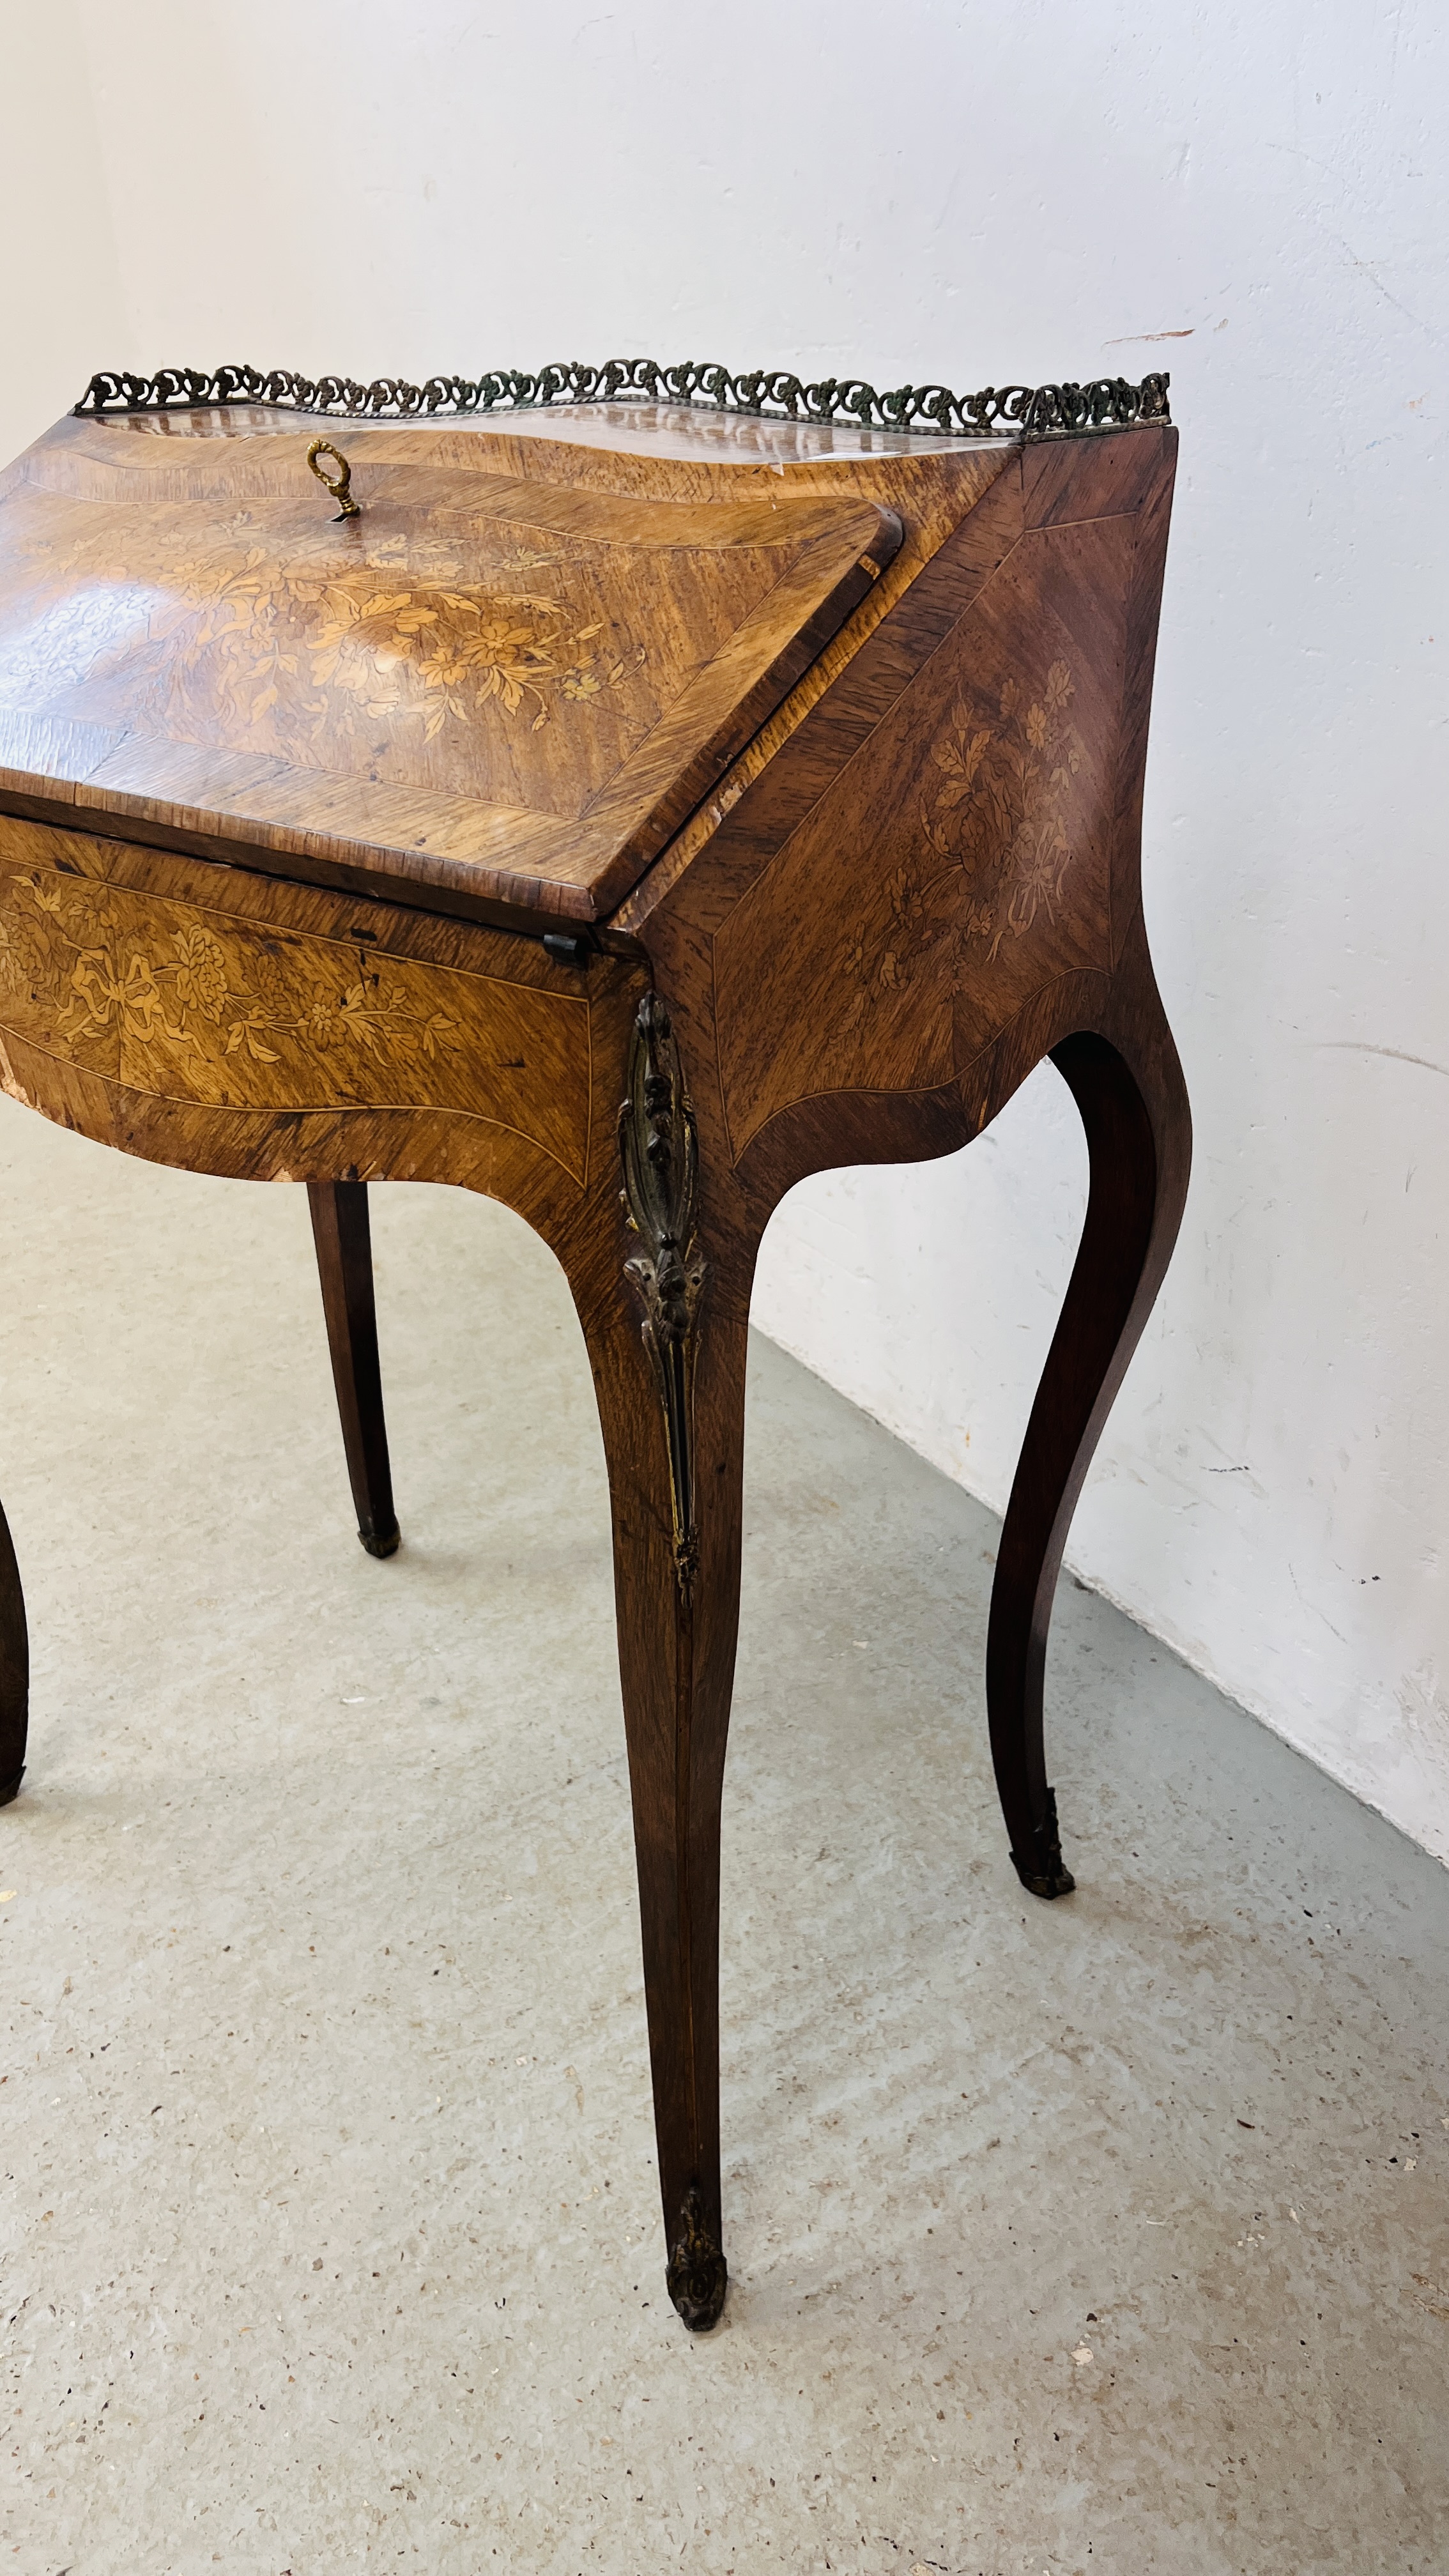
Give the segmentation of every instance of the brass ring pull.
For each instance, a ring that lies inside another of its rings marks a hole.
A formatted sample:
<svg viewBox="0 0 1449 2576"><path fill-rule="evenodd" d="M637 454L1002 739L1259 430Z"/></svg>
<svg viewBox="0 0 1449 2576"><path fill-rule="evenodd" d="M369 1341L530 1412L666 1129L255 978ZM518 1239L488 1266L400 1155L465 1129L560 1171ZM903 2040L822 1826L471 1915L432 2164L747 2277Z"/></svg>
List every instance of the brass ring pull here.
<svg viewBox="0 0 1449 2576"><path fill-rule="evenodd" d="M317 478L340 504L338 517L341 521L361 514L359 504L350 494L350 464L329 439L317 436L311 443L307 452L307 464ZM331 456L340 470L334 477L319 460L324 456Z"/></svg>

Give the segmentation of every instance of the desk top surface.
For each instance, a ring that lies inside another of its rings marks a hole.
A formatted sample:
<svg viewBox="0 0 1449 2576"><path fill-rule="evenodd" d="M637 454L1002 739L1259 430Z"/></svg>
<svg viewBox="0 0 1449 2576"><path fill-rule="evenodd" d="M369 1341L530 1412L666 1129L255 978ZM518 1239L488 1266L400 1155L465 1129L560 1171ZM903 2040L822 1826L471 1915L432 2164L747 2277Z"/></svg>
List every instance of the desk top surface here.
<svg viewBox="0 0 1449 2576"><path fill-rule="evenodd" d="M1009 440L922 438L628 402L479 420L336 422L256 405L63 420L0 478L0 803L126 837L169 837L234 858L251 849L284 874L346 877L411 902L573 922L606 919L881 578L911 525L956 523L1015 452ZM307 462L318 435L346 457L360 514L345 520Z"/></svg>

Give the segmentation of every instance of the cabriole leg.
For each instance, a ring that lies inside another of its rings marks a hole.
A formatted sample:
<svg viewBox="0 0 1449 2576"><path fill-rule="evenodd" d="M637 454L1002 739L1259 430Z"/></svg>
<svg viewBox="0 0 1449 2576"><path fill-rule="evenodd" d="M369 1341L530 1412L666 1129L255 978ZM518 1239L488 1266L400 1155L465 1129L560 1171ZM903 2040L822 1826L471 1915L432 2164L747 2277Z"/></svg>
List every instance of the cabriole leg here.
<svg viewBox="0 0 1449 2576"><path fill-rule="evenodd" d="M1075 1503L1106 1418L1159 1288L1177 1234L1187 1183L1192 1138L1187 1100L1176 1052L1153 986L1111 1038L1092 1031L1069 1036L1051 1057L1072 1091L1086 1130L1090 1169L1088 1206L1079 1251L1027 1429L1006 1515L993 1587L987 1646L987 1698L995 1772L1017 1872L1028 1891L1047 1899L1069 1893L1075 1883L1063 1860L1053 1791L1047 1781L1043 1736L1043 1689L1048 1628L1062 1554Z"/></svg>
<svg viewBox="0 0 1449 2576"><path fill-rule="evenodd" d="M0 1509L0 1807L11 1802L18 1793L24 1772L27 1735L29 1665L27 1625L17 1561L4 1513Z"/></svg>
<svg viewBox="0 0 1449 2576"><path fill-rule="evenodd" d="M398 1549L400 1535L394 1508L378 1356L367 1186L357 1182L309 1183L308 1191L329 1344L347 1463L361 1544L374 1557L388 1557Z"/></svg>
<svg viewBox="0 0 1449 2576"><path fill-rule="evenodd" d="M695 1229L695 1132L666 1011L649 995L638 1012L620 1132L628 1236L621 1230L617 1196L597 1205L596 1233L569 1270L594 1370L610 1483L620 1666L635 1834L646 1998L670 2299L694 2331L714 2326L723 2308L728 2274L722 2245L718 2081L719 1818L738 1623L748 1282L748 1257L737 1243L712 1252Z"/></svg>
<svg viewBox="0 0 1449 2576"><path fill-rule="evenodd" d="M719 2131L718 1996L720 1810L737 1632L746 1325L712 1313L693 1367L691 1461L698 1498L693 1529L678 1529L663 1401L630 1317L631 1347L591 1340L611 1490L619 1653L636 1847L645 1984L669 2293L685 2324L698 2331L714 2325L723 2307L727 2276L722 2240Z"/></svg>

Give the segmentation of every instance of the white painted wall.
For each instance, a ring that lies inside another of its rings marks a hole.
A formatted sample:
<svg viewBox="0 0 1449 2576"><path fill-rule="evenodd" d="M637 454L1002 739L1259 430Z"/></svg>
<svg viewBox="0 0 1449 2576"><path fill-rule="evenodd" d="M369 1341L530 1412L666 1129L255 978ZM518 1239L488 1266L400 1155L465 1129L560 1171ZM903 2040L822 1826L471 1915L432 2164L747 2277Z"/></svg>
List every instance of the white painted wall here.
<svg viewBox="0 0 1449 2576"><path fill-rule="evenodd" d="M56 152L54 102L17 116L35 175L20 187L23 256L66 190L65 239L94 236L115 289L88 280L88 349L40 288L6 338L14 367L45 379L26 429L52 415L61 344L76 388L94 363L254 361L403 374L635 351L972 383L1171 366L1184 441L1150 776L1145 870L1152 937L1196 1106L1198 1167L1180 1252L1077 1517L1075 1566L1406 1829L1449 1857L1449 1330L1443 1285L1449 1199L1449 879L1445 846L1445 153L1449 36L1430 0L1274 0L1217 9L1042 0L1006 7L856 0L344 1L325 11L265 0L75 0L89 87L61 10L33 16L100 144ZM758 1310L768 1329L962 1480L999 1505L1068 1268L1083 1196L1083 1155L1047 1069L985 1140L948 1165L820 1180L787 1203L767 1241Z"/></svg>
<svg viewBox="0 0 1449 2576"><path fill-rule="evenodd" d="M122 327L122 304L107 188L100 163L86 47L74 0L9 0L0 10L0 462L6 462L73 402L94 366L93 349L110 343Z"/></svg>

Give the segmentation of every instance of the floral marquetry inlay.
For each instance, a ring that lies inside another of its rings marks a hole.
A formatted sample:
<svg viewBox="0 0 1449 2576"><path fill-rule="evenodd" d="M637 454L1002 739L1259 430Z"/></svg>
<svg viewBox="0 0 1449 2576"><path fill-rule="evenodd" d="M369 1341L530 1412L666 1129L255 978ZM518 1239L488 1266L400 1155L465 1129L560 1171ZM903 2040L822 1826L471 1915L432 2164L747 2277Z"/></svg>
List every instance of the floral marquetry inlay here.
<svg viewBox="0 0 1449 2576"><path fill-rule="evenodd" d="M1069 663L1059 658L1051 664L1039 696L1033 696L1015 676L1004 680L993 711L964 695L955 699L949 725L932 746L931 758L940 779L921 804L921 828L930 847L962 874L966 899L960 920L967 937L987 939L994 954L1004 936L1028 932L1042 909L1053 919L1073 855L1067 798L1082 761L1082 744L1068 713L1075 691Z"/></svg>
<svg viewBox="0 0 1449 2576"><path fill-rule="evenodd" d="M349 431L343 458L354 514L341 521L308 462L331 444L247 411L210 417L211 437L139 436L119 422L61 422L0 493L0 764L34 811L62 822L77 783L90 807L244 852L286 853L299 882L355 884L361 867L378 891L406 901L430 884L517 926L532 912L596 922L611 913L876 582L902 542L902 519L872 499L746 477L743 488L623 491L554 450L443 427Z"/></svg>
<svg viewBox="0 0 1449 2576"><path fill-rule="evenodd" d="M43 1052L150 1096L233 1109L434 1108L483 1119L532 1138L581 1181L586 1161L589 1082L587 1005L571 996L378 952L366 945L272 929L105 882L32 867L0 867L0 1028Z"/></svg>
<svg viewBox="0 0 1449 2576"><path fill-rule="evenodd" d="M732 1147L738 1155L772 1117L798 1099L828 1093L944 1091L1041 994L1071 975L1104 968L1112 955L1111 863L1118 828L1115 773L1107 751L1121 709L1115 639L1110 624L1083 646L1079 607L1084 566L1105 582L1129 541L1111 521L1100 536L1067 529L1015 550L874 732L868 751L845 769L759 873L713 942L720 1010L733 1031L722 1056ZM782 923L830 917L831 937L808 962L782 933ZM771 1041L770 1030L807 1024L810 1036L787 1052ZM1011 630L1029 612L1034 632L1027 651Z"/></svg>
<svg viewBox="0 0 1449 2576"><path fill-rule="evenodd" d="M321 765L345 743L379 758L384 775L411 773L418 751L452 725L470 740L488 720L542 730L567 706L582 710L612 696L626 735L644 729L657 711L647 692L625 708L619 691L628 674L642 674L649 656L618 621L572 596L570 578L588 588L590 567L554 553L522 551L470 568L460 548L423 539L391 548L385 539L357 564L308 559L307 549L279 564L274 550L220 534L200 552L191 543L156 547L153 580L138 579L89 531L42 567L64 601L26 635L24 692L115 680L121 715L153 663L170 733L183 740L246 739L251 749Z"/></svg>
<svg viewBox="0 0 1449 2576"><path fill-rule="evenodd" d="M254 553L224 587L207 596L210 605L196 636L197 650L218 649L223 659L218 685L248 722L257 723L282 700L284 679L302 677L316 690L345 692L340 718L326 700L302 703L301 714L345 725L397 718L419 724L423 740L431 742L450 717L468 725L491 703L506 718L523 714L535 731L548 723L558 700L583 703L620 683L628 661L637 666L646 659L642 647L619 652L606 621L571 622L566 603L528 592L471 595L445 588L395 588L372 566L359 578L316 580L265 568ZM195 567L182 566L181 577L196 582Z"/></svg>
<svg viewBox="0 0 1449 2576"><path fill-rule="evenodd" d="M850 940L843 963L866 999L877 998L933 967L941 943L983 942L994 959L1005 937L1022 938L1042 914L1054 921L1074 854L1069 790L1082 765L1082 744L1069 713L1075 690L1069 663L1056 659L1037 695L1009 676L990 707L971 694L958 695L932 747L918 810L919 829L928 857L904 861L885 880L885 938Z"/></svg>

